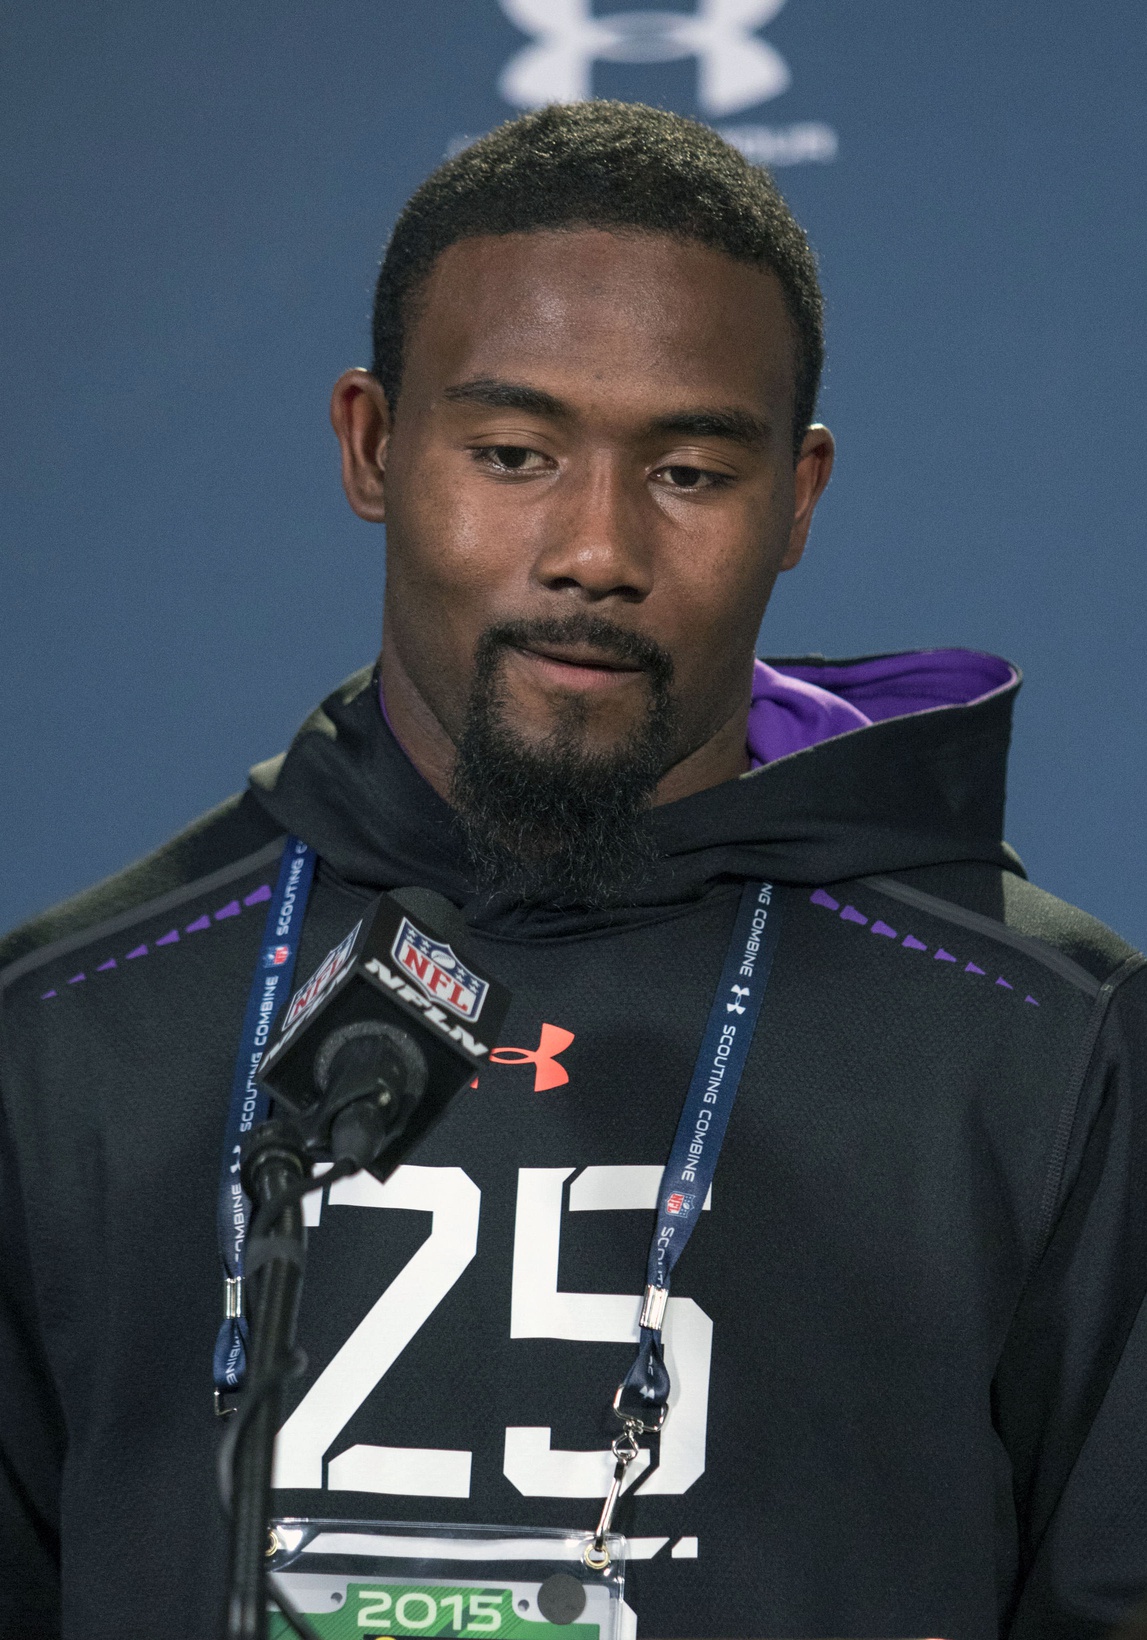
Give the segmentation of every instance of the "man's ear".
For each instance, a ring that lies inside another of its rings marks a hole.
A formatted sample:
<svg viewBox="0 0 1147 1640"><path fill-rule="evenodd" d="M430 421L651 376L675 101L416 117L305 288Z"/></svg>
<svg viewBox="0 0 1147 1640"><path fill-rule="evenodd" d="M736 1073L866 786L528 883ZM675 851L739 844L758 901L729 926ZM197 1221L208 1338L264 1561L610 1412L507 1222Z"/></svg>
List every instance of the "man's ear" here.
<svg viewBox="0 0 1147 1640"><path fill-rule="evenodd" d="M787 550L781 565L782 570L792 569L799 562L805 548L815 508L828 483L834 463L835 445L831 432L824 425L814 424L805 433L795 471L794 500L794 517Z"/></svg>
<svg viewBox="0 0 1147 1640"><path fill-rule="evenodd" d="M382 387L377 378L364 369L356 368L344 372L335 383L330 406L331 423L340 442L342 479L348 501L357 515L368 522L385 522L384 488L386 452L391 429L391 415Z"/></svg>

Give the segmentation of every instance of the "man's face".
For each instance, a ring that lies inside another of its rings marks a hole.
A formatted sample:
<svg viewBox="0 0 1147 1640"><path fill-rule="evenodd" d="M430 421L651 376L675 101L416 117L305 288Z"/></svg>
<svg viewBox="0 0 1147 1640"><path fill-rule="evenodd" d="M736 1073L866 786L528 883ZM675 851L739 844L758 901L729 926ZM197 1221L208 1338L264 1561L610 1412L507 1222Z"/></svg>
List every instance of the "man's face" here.
<svg viewBox="0 0 1147 1640"><path fill-rule="evenodd" d="M464 733L482 635L511 622L521 639L498 645L493 659L502 726L524 746L540 747L573 722L584 753L608 755L628 743L649 715L654 680L637 651L657 652L671 669L672 737L662 759L670 796L673 770L747 709L755 637L777 573L798 559L832 446L793 472L794 338L777 279L700 245L653 235L581 230L476 238L453 245L436 263L411 315L397 414L378 439L379 490L351 461L347 481L352 505L389 526L383 665L408 684L454 746ZM608 641L610 630L638 640L630 655Z"/></svg>

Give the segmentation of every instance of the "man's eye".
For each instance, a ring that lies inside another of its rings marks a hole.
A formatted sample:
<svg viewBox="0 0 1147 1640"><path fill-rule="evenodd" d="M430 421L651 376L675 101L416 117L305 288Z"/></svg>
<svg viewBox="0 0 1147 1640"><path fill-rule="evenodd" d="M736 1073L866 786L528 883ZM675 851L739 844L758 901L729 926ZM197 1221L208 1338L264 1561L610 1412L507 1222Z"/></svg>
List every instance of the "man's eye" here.
<svg viewBox="0 0 1147 1640"><path fill-rule="evenodd" d="M495 471L509 473L516 473L539 470L545 465L545 458L540 452L521 446L496 445L478 448L474 452L475 458Z"/></svg>
<svg viewBox="0 0 1147 1640"><path fill-rule="evenodd" d="M726 475L687 465L671 465L658 470L657 476L671 488L682 490L698 490L719 487L729 481Z"/></svg>

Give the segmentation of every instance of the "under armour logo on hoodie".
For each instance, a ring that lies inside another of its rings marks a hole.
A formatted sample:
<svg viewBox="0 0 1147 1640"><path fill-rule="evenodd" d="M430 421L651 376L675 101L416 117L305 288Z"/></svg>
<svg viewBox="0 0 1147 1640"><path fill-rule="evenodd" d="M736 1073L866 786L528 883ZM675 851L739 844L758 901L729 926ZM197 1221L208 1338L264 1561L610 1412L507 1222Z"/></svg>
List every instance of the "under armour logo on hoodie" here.
<svg viewBox="0 0 1147 1640"><path fill-rule="evenodd" d="M517 52L506 65L497 84L501 95L514 106L531 109L552 102L575 102L592 97L592 66L595 61L651 63L694 57L698 60L698 100L703 111L711 115L730 114L781 94L791 83L791 72L780 54L752 32L771 20L781 10L785 0L698 0L695 12L639 10L595 16L590 0L499 0L504 14L535 41Z"/></svg>
<svg viewBox="0 0 1147 1640"><path fill-rule="evenodd" d="M535 1065L534 1092L544 1091L566 1084L569 1080L569 1074L563 1066L557 1063L557 1056L573 1043L576 1034L554 1025L542 1023L538 1048L533 1050L509 1046L495 1048L489 1055L491 1062L507 1065L530 1064Z"/></svg>

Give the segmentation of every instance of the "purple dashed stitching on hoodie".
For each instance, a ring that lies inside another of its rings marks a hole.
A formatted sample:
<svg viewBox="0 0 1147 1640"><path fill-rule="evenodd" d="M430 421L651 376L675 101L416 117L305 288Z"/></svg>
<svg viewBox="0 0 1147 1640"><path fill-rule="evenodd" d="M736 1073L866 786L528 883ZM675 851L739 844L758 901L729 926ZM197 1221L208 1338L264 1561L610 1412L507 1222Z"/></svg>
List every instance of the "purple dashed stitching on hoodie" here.
<svg viewBox="0 0 1147 1640"><path fill-rule="evenodd" d="M271 887L264 883L244 897L241 906L239 900L232 900L211 915L205 913L184 928L184 934L204 931L213 927L217 921L230 919L240 915L243 907L252 908L271 899ZM174 928L153 940L156 948L169 946L179 943L181 937L178 929ZM123 954L123 960L133 960L148 956L151 952L147 943L137 946ZM100 963L93 971L98 974L118 970L118 959L113 956ZM82 971L67 979L67 985L75 985L87 980L87 974ZM52 988L41 994L40 1000L44 1001L59 997L58 989Z"/></svg>
<svg viewBox="0 0 1147 1640"><path fill-rule="evenodd" d="M840 920L862 926L869 925L869 919L849 903L844 906L823 888L816 888L809 897L811 904L838 913ZM897 931L878 918L871 925L868 932L897 940ZM903 949L924 952L930 948L912 934L907 934L900 943ZM958 965L960 960L941 946L934 951L933 960ZM969 961L963 968L964 974L986 977L986 971ZM995 982L996 987L1014 991L1014 986L1001 975ZM1038 1007L1041 1003L1028 993L1023 999L1025 1003Z"/></svg>

